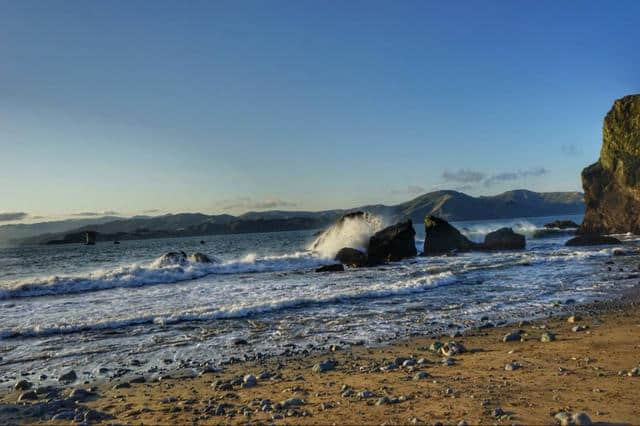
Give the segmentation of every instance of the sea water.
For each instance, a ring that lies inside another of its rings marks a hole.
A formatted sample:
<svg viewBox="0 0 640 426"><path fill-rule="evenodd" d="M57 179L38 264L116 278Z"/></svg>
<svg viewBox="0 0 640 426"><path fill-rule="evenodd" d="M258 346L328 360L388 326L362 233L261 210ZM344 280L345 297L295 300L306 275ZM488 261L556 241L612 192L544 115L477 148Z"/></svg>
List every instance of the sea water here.
<svg viewBox="0 0 640 426"><path fill-rule="evenodd" d="M527 236L527 250L490 253L467 253L452 257L419 257L372 268L350 269L340 273L315 273L314 268L332 262L329 251L311 252L315 231L288 232L127 241L115 244L41 246L0 249L0 380L7 384L24 374L37 383L41 374L51 378L72 367L82 378L97 379L138 359L142 372L188 362L218 364L234 358L325 347L331 344L381 344L410 335L449 332L478 324L481 317L497 323L545 315L559 305L614 297L639 281L630 271L637 268L637 255L618 257L612 272L604 262L611 260L613 249L622 248L635 253L636 239L626 235L621 246L565 247L566 233L544 238L533 238L533 232L551 219L571 219L580 223L581 217L562 217L455 223L470 238L480 242L486 233L507 225ZM168 251L202 252L218 261L212 264L187 263L165 264L157 260ZM421 252L425 231L417 224L416 247ZM247 345L235 345L241 338Z"/></svg>

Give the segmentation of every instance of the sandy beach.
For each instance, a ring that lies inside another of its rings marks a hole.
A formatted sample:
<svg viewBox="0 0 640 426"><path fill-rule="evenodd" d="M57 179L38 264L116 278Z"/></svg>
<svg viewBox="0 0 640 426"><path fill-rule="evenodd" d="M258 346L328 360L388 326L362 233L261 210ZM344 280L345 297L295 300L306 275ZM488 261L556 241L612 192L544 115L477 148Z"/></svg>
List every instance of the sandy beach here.
<svg viewBox="0 0 640 426"><path fill-rule="evenodd" d="M178 371L142 384L142 379L125 378L97 385L76 385L60 389L15 390L3 396L0 416L6 424L51 422L52 410L58 410L60 424L67 424L71 420L110 424L400 424L556 424L556 413L586 413L595 424L640 424L639 390L640 334L637 288L619 301L598 302L585 306L568 306L550 319L497 327L490 324L453 338L447 336L436 338L417 337L376 348L363 346L337 347L326 353L271 358L260 362L238 362L218 371L202 371L196 375ZM444 343L454 341L461 344L444 347L452 352L449 357L434 351L436 341ZM519 330L520 337L505 343L505 336ZM544 333L550 333L552 341L540 341Z"/></svg>

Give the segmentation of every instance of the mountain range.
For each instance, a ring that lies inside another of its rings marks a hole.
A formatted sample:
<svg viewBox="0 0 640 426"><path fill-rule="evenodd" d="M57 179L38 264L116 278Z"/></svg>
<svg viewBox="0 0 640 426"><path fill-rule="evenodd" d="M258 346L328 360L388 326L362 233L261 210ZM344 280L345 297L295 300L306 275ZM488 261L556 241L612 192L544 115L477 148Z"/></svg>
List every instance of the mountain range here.
<svg viewBox="0 0 640 426"><path fill-rule="evenodd" d="M457 191L442 190L425 194L403 203L395 205L370 205L347 209L338 209L314 212L308 211L287 211L275 210L259 212L249 212L238 216L226 215L207 215L199 213L170 214L159 216L138 216L130 218L107 217L27 224L0 226L0 243L7 245L28 245L74 243L83 242L86 230L98 232L97 240L101 241L207 235L319 229L327 226L346 213L359 210L382 216L392 221L410 217L416 223L422 223L426 215L434 215L450 221L480 220L576 214L583 214L585 210L583 194L578 192L551 192L541 193L524 190L513 190L498 195L473 197Z"/></svg>

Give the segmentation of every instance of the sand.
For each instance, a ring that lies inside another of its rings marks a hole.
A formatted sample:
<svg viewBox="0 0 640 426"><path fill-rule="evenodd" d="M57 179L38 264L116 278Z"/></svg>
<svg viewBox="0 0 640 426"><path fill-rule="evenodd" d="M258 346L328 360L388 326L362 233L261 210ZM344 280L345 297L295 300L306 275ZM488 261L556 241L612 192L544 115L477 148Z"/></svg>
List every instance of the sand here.
<svg viewBox="0 0 640 426"><path fill-rule="evenodd" d="M466 352L454 356L454 365L443 365L444 356L428 350L434 339L417 337L376 348L361 346L343 347L328 353L269 359L262 362L247 362L226 366L223 371L182 378L178 373L150 383L131 383L129 388L113 389L114 383L105 383L92 390L97 394L78 403L84 409L105 417L103 423L138 424L234 424L243 423L312 424L458 424L463 421L469 424L555 424L554 415L561 410L570 413L585 412L593 422L620 424L640 424L640 378L627 374L640 364L640 312L635 295L618 302L599 303L574 309L581 319L574 323L567 322L567 315L529 323L473 330L461 337L438 339L443 342L454 340L465 346ZM36 413L25 410L39 401L17 402L20 392L14 391L3 396L0 417L3 423L46 422L54 413ZM275 378L258 380L254 387L227 385L217 389L211 386L213 382L224 383L236 377L251 374L256 376L265 371L274 374ZM423 361L422 364L385 371L379 369L400 357ZM329 359L338 363L331 371L314 372L313 365ZM521 341L503 343L503 336L515 329L523 330ZM551 342L540 342L540 336L550 330L557 338ZM271 400L271 410L262 411L262 400ZM414 381L414 375L424 371L427 376ZM506 370L505 365L517 363L519 368ZM289 399L289 407L281 408L278 403ZM585 326L583 331L571 331L577 325Z"/></svg>

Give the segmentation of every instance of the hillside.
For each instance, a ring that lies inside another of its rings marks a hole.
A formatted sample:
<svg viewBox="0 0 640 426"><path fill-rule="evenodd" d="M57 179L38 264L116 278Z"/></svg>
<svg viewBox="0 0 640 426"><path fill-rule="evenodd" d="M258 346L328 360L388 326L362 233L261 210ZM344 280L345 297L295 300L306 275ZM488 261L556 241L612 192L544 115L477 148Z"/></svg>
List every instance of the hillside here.
<svg viewBox="0 0 640 426"><path fill-rule="evenodd" d="M581 192L560 192L540 193L524 190L513 190L494 196L473 197L457 191L435 191L397 205L371 205L348 209L339 209L315 212L305 211L281 211L249 212L239 216L223 215L208 215L196 213L171 214L153 217L144 216L106 221L102 223L80 223L75 227L57 231L13 237L11 243L23 245L54 243L76 243L82 241L83 232L89 230L98 232L98 241L225 234L313 229L318 229L329 225L342 215L351 211L360 210L383 216L391 220L409 217L416 223L421 223L426 215L435 215L450 221L497 219L574 214L583 214L585 209ZM20 225L27 228L42 229L43 224ZM0 236L4 227L0 226Z"/></svg>

